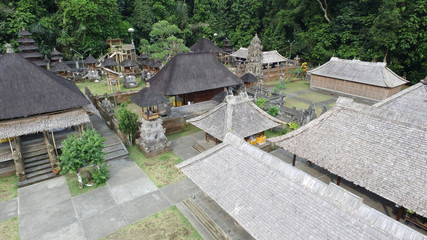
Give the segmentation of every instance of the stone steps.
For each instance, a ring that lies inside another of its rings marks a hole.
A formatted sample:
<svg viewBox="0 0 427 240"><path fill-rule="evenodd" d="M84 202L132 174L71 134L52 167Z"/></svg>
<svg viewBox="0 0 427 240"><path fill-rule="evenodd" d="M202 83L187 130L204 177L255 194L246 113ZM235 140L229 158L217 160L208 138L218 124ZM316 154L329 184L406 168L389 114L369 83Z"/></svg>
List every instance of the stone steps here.
<svg viewBox="0 0 427 240"><path fill-rule="evenodd" d="M42 170L47 169L51 170L51 166L49 161L47 160L43 160L45 161L34 162L37 163L41 163L35 166L29 167L26 166L26 174L28 174L36 172Z"/></svg>
<svg viewBox="0 0 427 240"><path fill-rule="evenodd" d="M49 158L47 153L45 153L43 154L29 158L26 159L24 158L25 167L30 166L28 167L40 165L40 164L36 162L42 161L47 159L48 163L49 162Z"/></svg>
<svg viewBox="0 0 427 240"><path fill-rule="evenodd" d="M212 235L215 239L226 240L230 240L230 239L224 231L203 211L203 209L190 199L187 199L182 202L190 209L190 210Z"/></svg>
<svg viewBox="0 0 427 240"><path fill-rule="evenodd" d="M50 171L51 172L43 175L41 175L30 178L24 181L18 182L18 187L23 187L37 183L43 181L57 177L54 173Z"/></svg>

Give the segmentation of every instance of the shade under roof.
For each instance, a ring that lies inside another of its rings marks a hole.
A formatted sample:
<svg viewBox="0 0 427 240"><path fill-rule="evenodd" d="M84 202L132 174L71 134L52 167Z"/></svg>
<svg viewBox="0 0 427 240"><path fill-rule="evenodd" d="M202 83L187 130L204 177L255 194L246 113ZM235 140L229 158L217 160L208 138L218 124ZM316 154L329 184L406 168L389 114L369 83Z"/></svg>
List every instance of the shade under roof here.
<svg viewBox="0 0 427 240"><path fill-rule="evenodd" d="M72 81L63 78L43 68L37 66L16 53L10 53L0 57L0 103L0 120L24 117L82 107L90 103L83 94Z"/></svg>

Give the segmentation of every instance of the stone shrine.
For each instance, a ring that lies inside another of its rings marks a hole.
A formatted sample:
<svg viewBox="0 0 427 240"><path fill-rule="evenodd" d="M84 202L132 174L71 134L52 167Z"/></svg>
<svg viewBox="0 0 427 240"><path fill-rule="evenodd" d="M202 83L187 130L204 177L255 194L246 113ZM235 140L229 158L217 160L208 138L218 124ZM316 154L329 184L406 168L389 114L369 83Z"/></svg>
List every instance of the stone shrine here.
<svg viewBox="0 0 427 240"><path fill-rule="evenodd" d="M159 154L163 152L171 151L170 144L171 146L171 142L167 140L165 133L165 129L163 128L162 123L163 122L161 118L157 118L157 119L149 121L149 120L142 119L140 129L141 135L136 141L139 148L144 154L147 157L151 157L151 156Z"/></svg>

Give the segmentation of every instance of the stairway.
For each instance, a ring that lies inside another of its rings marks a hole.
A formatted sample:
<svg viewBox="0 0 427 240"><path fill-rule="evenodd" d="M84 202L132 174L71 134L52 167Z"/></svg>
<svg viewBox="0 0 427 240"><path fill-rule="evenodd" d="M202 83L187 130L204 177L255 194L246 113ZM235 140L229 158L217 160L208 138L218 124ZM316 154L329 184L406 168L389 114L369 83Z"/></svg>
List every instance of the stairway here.
<svg viewBox="0 0 427 240"><path fill-rule="evenodd" d="M42 138L21 142L22 148L23 153L22 154L24 161L27 180L18 183L18 187L23 187L49 179L56 177L52 170L49 159L46 146L43 138Z"/></svg>

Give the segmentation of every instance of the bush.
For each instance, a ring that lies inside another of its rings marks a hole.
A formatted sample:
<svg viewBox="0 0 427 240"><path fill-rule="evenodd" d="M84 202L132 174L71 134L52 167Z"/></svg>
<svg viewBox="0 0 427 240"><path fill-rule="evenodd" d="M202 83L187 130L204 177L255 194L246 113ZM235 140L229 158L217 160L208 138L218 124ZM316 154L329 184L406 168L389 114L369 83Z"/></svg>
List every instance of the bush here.
<svg viewBox="0 0 427 240"><path fill-rule="evenodd" d="M108 168L109 166L105 164L103 166L99 167L99 169L96 167L91 171L92 179L96 185L98 185L104 183L108 180L109 174Z"/></svg>
<svg viewBox="0 0 427 240"><path fill-rule="evenodd" d="M131 146L136 133L138 129L138 125L137 124L138 120L138 116L137 114L132 112L127 109L127 104L123 103L120 110L119 109L118 114L119 130L127 136L128 140L128 144Z"/></svg>
<svg viewBox="0 0 427 240"><path fill-rule="evenodd" d="M297 129L298 127L299 129L299 124L295 122L289 122L284 126L286 127L280 130L280 134L282 134L282 135Z"/></svg>
<svg viewBox="0 0 427 240"><path fill-rule="evenodd" d="M268 111L268 115L269 113L270 115L275 117L276 116L279 114L279 106L271 106Z"/></svg>
<svg viewBox="0 0 427 240"><path fill-rule="evenodd" d="M255 104L262 109L264 108L265 103L269 102L267 101L269 100L264 98L258 97L255 103Z"/></svg>

